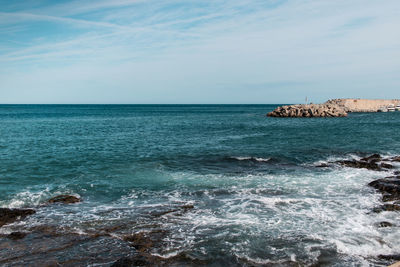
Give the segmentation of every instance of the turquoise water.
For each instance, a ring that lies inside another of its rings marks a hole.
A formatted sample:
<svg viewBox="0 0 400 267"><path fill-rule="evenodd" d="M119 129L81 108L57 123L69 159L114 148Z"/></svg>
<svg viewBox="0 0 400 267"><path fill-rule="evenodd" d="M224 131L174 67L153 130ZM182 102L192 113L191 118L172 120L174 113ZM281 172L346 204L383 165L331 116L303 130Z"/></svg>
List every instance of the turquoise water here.
<svg viewBox="0 0 400 267"><path fill-rule="evenodd" d="M376 178L388 176L389 173L339 167L315 168L320 163L348 158L358 158L375 152L387 156L400 154L400 113L352 113L346 118L313 119L269 118L264 116L277 105L1 105L0 110L0 207L36 207L38 212L21 223L0 228L0 232L24 229L33 225L52 225L65 232L84 233L118 225L126 225L115 236L151 230L154 224L168 233L163 238L164 245L153 248L152 254L170 257L182 252L217 266L224 264L247 266L275 264L325 265L384 265L389 263L379 259L378 255L399 254L400 238L398 228L377 228L375 224L381 221L398 221L400 216L394 212L371 213L372 208L380 204L380 195L365 185ZM60 194L72 194L82 197L82 203L71 205L41 206L47 199ZM183 211L183 205L194 205L193 209ZM167 212L178 209L183 212ZM8 256L0 253L0 259Z"/></svg>

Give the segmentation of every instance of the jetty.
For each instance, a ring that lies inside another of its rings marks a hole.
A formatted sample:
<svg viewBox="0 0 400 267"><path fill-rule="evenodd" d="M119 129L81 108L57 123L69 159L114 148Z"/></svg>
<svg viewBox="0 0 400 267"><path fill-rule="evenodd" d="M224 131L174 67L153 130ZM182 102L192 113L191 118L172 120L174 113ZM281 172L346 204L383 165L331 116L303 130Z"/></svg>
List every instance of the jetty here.
<svg viewBox="0 0 400 267"><path fill-rule="evenodd" d="M337 105L342 107L348 112L378 112L382 107L387 108L392 106L394 107L400 105L400 99L385 100L383 99L331 99L333 100L329 100L325 103L330 104L332 104Z"/></svg>
<svg viewBox="0 0 400 267"><path fill-rule="evenodd" d="M272 117L301 117L305 118L320 117L346 117L349 112L377 112L382 110L382 107L399 106L400 104L400 100L398 99L389 100L373 99L333 99L329 100L322 104L305 104L287 105L278 107L274 110L268 113L267 116Z"/></svg>

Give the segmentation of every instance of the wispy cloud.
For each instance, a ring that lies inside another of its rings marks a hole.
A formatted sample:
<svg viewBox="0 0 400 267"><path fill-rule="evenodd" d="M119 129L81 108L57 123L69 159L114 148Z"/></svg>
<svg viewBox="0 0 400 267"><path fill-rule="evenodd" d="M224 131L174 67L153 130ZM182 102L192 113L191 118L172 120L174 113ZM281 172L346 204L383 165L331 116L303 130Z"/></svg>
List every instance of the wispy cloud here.
<svg viewBox="0 0 400 267"><path fill-rule="evenodd" d="M304 0L234 1L219 0L211 1L144 1L113 0L45 2L35 5L16 4L0 7L0 98L13 102L45 99L56 102L61 99L45 96L52 87L72 102L89 102L81 97L96 94L94 102L108 102L108 89L120 96L121 101L144 102L151 100L157 102L191 102L195 101L210 102L241 102L244 98L248 102L279 102L279 94L271 94L272 90L282 90L281 99L289 94L294 98L283 102L294 102L309 92L317 95L317 99L343 96L336 94L344 93L348 96L358 96L362 86L372 94L379 84L388 95L400 86L396 73L400 70L400 62L395 58L400 58L400 36L397 29L400 22L400 8L397 0L389 0L384 3L368 0L308 1ZM28 97L20 96L29 86L34 93ZM170 93L177 94L175 98L168 97ZM269 100L268 95L274 95L274 99ZM208 96L217 99L207 101ZM240 97L241 90L246 97ZM104 93L95 94L99 90Z"/></svg>

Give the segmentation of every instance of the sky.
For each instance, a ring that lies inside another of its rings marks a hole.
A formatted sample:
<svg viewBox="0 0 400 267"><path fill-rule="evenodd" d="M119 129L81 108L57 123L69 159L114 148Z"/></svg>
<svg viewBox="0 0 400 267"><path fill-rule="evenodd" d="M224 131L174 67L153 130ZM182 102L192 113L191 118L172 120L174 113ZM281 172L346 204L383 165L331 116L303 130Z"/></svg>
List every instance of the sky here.
<svg viewBox="0 0 400 267"><path fill-rule="evenodd" d="M303 103L306 97L315 104L333 98L400 98L400 0L247 0L166 0L162 1L142 0L12 0L0 0L0 103L52 103L95 104L99 103L119 104L205 104L252 103L257 104L280 103Z"/></svg>

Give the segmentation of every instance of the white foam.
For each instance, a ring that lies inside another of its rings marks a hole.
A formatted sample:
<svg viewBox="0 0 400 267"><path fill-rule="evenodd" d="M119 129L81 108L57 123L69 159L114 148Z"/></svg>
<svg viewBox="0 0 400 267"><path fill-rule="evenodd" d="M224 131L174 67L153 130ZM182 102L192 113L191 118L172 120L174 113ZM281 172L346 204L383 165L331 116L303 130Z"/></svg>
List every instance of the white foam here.
<svg viewBox="0 0 400 267"><path fill-rule="evenodd" d="M255 157L245 156L241 156L243 157L232 157L230 158L235 159L241 161L250 160L254 160L260 162L266 162L270 161L271 158L267 158Z"/></svg>

